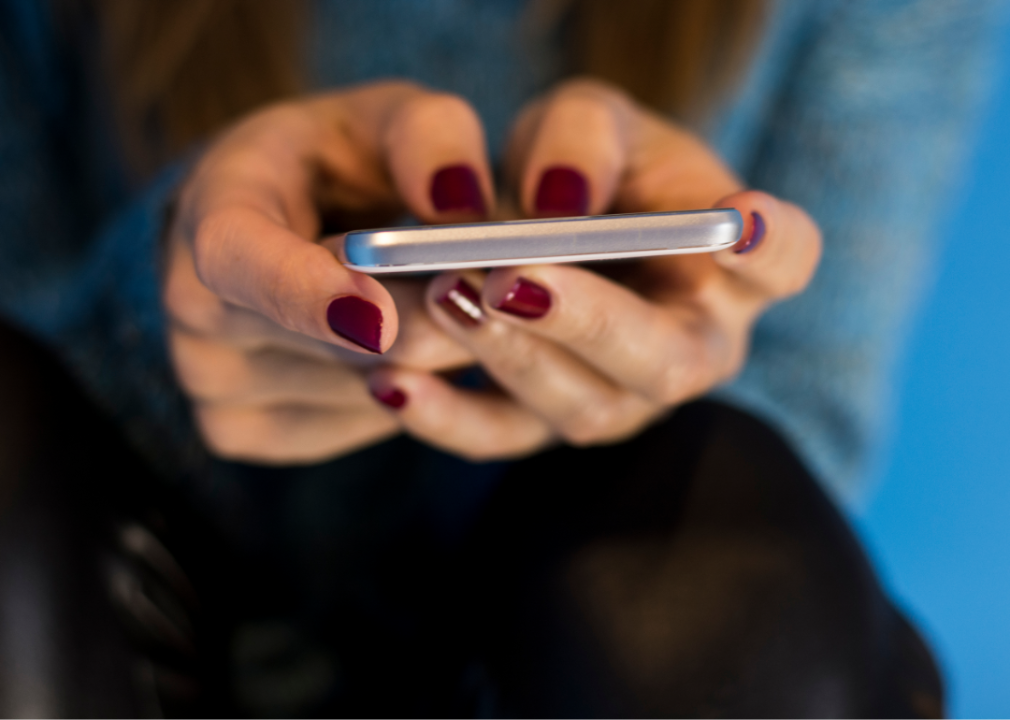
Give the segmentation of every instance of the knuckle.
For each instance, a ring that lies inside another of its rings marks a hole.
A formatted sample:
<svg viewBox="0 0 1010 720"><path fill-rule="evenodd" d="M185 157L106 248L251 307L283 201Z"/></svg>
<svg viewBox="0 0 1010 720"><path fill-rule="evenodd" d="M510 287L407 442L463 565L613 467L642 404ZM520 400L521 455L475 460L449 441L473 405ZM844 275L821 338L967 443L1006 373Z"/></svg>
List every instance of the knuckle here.
<svg viewBox="0 0 1010 720"><path fill-rule="evenodd" d="M501 454L497 447L488 444L479 446L468 445L460 448L457 452L462 458L470 462L477 463L487 462L499 459Z"/></svg>
<svg viewBox="0 0 1010 720"><path fill-rule="evenodd" d="M238 209L226 208L209 213L197 221L193 233L193 259L196 275L202 284L214 292L221 259L221 250L238 231L243 213Z"/></svg>
<svg viewBox="0 0 1010 720"><path fill-rule="evenodd" d="M712 358L707 344L699 340L681 344L672 352L666 354L666 360L658 367L655 379L651 384L650 399L664 406L676 405L706 389L707 379L710 375Z"/></svg>
<svg viewBox="0 0 1010 720"><path fill-rule="evenodd" d="M566 329L571 333L570 340L577 340L581 343L593 347L604 347L612 343L616 334L613 325L615 321L615 313L609 312L583 312L569 319L570 327Z"/></svg>
<svg viewBox="0 0 1010 720"><path fill-rule="evenodd" d="M167 289L165 299L167 313L171 320L190 331L201 335L212 336L222 336L226 334L228 325L228 312L224 305L215 298L202 297L182 291L177 293L174 289Z"/></svg>
<svg viewBox="0 0 1010 720"><path fill-rule="evenodd" d="M421 334L409 331L398 335L396 344L386 355L387 361L395 363L400 366L425 371L436 372L455 369L473 363L473 356L465 349L433 333Z"/></svg>
<svg viewBox="0 0 1010 720"><path fill-rule="evenodd" d="M426 130L433 127L450 128L458 127L460 123L479 124L477 113L468 102L460 96L448 93L422 93L405 102L398 114L395 123L397 130L412 134L416 130Z"/></svg>
<svg viewBox="0 0 1010 720"><path fill-rule="evenodd" d="M709 367L713 369L704 381L708 384L701 390L708 390L712 385L728 382L737 377L744 369L749 352L749 326L741 326L722 336L720 340L710 343L711 347L708 354L709 358Z"/></svg>
<svg viewBox="0 0 1010 720"><path fill-rule="evenodd" d="M307 453L282 429L291 426L291 411L282 407L244 408L237 409L206 404L196 410L197 423L206 446L211 453L225 460L269 464L296 463L320 459L321 453Z"/></svg>
<svg viewBox="0 0 1010 720"><path fill-rule="evenodd" d="M306 112L306 104L290 101L286 101L267 106L250 117L251 123L255 123L257 129L262 128L264 132L276 133L281 132L289 135L304 136L314 129L314 123L310 114Z"/></svg>
<svg viewBox="0 0 1010 720"><path fill-rule="evenodd" d="M598 102L616 102L626 103L630 102L630 96L618 86L595 77L585 76L579 76L568 80L560 84L552 97L559 98L580 97L594 99Z"/></svg>
<svg viewBox="0 0 1010 720"><path fill-rule="evenodd" d="M620 107L600 96L586 93L575 93L558 96L549 101L543 109L539 126L552 143L561 143L560 147L565 147L574 138L593 138L593 154L606 166L615 170L621 165L620 143L616 140L621 136L620 125L623 111Z"/></svg>
<svg viewBox="0 0 1010 720"><path fill-rule="evenodd" d="M199 331L206 329L207 325L213 322L213 312L208 312L210 304L193 292L192 284L186 282L180 273L171 270L167 275L162 295L162 300L167 316L172 320L188 328Z"/></svg>
<svg viewBox="0 0 1010 720"><path fill-rule="evenodd" d="M211 453L226 460L248 460L265 459L271 446L270 439L264 431L264 418L258 417L261 413L254 411L239 411L198 404L195 410L197 424L205 444Z"/></svg>
<svg viewBox="0 0 1010 720"><path fill-rule="evenodd" d="M601 443L609 439L623 427L623 419L612 405L603 403L582 403L569 414L560 424L558 428L559 433L566 443L578 447L583 447Z"/></svg>
<svg viewBox="0 0 1010 720"><path fill-rule="evenodd" d="M811 278L806 274L801 275L793 274L790 279L786 282L781 290L781 294L783 298L791 297L800 294L806 288Z"/></svg>
<svg viewBox="0 0 1010 720"><path fill-rule="evenodd" d="M186 393L192 397L206 401L232 401L239 400L250 394L252 383L249 365L245 357L238 353L222 349L205 348L201 351L191 348L178 350L175 354L175 368L180 384Z"/></svg>
<svg viewBox="0 0 1010 720"><path fill-rule="evenodd" d="M530 337L522 334L508 332L504 337L499 338L501 350L492 354L488 353L481 358L485 365L492 369L492 375L508 380L508 384L524 385L534 378L539 371L540 363L540 355Z"/></svg>
<svg viewBox="0 0 1010 720"><path fill-rule="evenodd" d="M794 283L787 289L788 295L795 295L804 291L813 279L820 262L823 249L822 235L819 228L815 225L809 241L805 244L803 256L799 264L800 268L798 272L794 274Z"/></svg>
<svg viewBox="0 0 1010 720"><path fill-rule="evenodd" d="M304 327L302 314L304 310L301 300L304 296L306 279L301 269L314 266L305 262L302 253L308 252L321 255L326 251L314 245L310 245L296 253L290 254L279 260L277 265L272 269L269 279L264 279L263 290L258 296L258 310L284 328L296 332L307 332L310 328Z"/></svg>
<svg viewBox="0 0 1010 720"><path fill-rule="evenodd" d="M804 249L802 255L789 263L782 274L782 278L773 294L773 299L785 299L802 293L808 286L812 280L819 260L819 247L809 247Z"/></svg>
<svg viewBox="0 0 1010 720"><path fill-rule="evenodd" d="M478 443L468 443L457 448L453 452L469 462L480 463L512 459L532 453L540 444L525 437L518 438L507 432L499 432L482 442Z"/></svg>
<svg viewBox="0 0 1010 720"><path fill-rule="evenodd" d="M568 120L577 119L580 125L589 126L611 125L614 120L612 111L602 98L595 94L579 92L559 95L552 100L545 109L545 119L549 121L560 119Z"/></svg>
<svg viewBox="0 0 1010 720"><path fill-rule="evenodd" d="M162 293L162 300L167 316L174 322L196 333L206 335L215 335L224 332L227 322L227 310L221 301L198 280L187 258L176 255L170 262Z"/></svg>

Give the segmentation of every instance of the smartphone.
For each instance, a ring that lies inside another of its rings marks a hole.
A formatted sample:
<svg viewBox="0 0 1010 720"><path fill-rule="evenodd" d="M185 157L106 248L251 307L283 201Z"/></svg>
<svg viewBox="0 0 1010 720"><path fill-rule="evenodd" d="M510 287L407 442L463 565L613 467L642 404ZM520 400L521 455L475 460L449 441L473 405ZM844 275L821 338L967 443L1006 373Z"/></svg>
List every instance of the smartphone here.
<svg viewBox="0 0 1010 720"><path fill-rule="evenodd" d="M730 247L740 239L744 221L736 209L716 209L687 212L665 212L431 226L405 227L347 232L339 252L341 261L352 270L370 274L419 273L458 269L530 264L601 261L687 253L711 252Z"/></svg>

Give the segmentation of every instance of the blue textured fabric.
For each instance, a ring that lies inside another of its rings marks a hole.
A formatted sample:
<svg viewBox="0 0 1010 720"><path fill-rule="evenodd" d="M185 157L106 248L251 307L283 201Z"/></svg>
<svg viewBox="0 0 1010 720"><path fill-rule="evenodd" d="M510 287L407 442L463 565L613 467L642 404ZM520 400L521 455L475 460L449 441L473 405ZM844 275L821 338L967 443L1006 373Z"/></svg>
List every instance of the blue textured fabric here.
<svg viewBox="0 0 1010 720"><path fill-rule="evenodd" d="M940 240L934 235L974 138L975 119L986 92L997 32L1006 12L997 1L853 0L842 2L776 4L766 37L739 89L705 132L748 183L794 201L811 211L825 232L825 257L814 283L804 295L772 309L756 329L751 357L740 379L717 394L766 418L786 434L837 496L851 499L887 415L890 370ZM160 468L173 475L197 468L201 456L183 398L172 379L164 344L164 319L159 300L159 243L164 214L184 168L167 168L143 194L128 190L98 98L82 97L79 69L55 32L44 2L10 0L0 4L0 313L53 345L81 381ZM565 63L553 37L532 32L524 4L515 0L390 0L315 0L307 45L311 76L318 89L386 77L408 77L467 97L485 120L491 152L498 155L512 117L529 98L565 75Z"/></svg>
<svg viewBox="0 0 1010 720"><path fill-rule="evenodd" d="M751 184L798 203L818 221L825 236L824 257L814 281L802 296L775 307L761 320L755 332L752 354L742 375L722 396L771 420L787 434L836 495L850 502L858 496L864 471L884 434L889 409L892 371L914 308L932 276L941 223L959 186L966 156L974 141L980 101L991 91L996 33L1006 18L1006 4L892 1L882 2L845 2L823 15L817 31L805 40L776 90L758 93L775 103L735 163Z"/></svg>

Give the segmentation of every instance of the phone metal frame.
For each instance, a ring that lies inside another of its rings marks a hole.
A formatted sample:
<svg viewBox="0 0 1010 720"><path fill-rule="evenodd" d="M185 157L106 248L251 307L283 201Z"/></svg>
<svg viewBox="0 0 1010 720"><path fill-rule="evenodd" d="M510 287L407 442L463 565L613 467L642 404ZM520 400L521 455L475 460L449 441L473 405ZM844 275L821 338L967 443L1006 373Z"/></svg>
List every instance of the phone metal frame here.
<svg viewBox="0 0 1010 720"><path fill-rule="evenodd" d="M696 211L627 214L432 226L404 227L348 232L339 245L340 260L352 270L369 274L411 273L528 264L581 262L718 251L730 247L739 241L743 227L741 215L735 208Z"/></svg>

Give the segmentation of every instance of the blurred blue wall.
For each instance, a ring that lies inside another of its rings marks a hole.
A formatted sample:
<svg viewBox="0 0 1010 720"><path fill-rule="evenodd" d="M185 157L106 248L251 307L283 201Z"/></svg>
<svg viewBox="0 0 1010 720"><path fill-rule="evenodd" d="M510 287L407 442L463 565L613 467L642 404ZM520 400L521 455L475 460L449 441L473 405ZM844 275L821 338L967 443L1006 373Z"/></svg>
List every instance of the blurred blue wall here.
<svg viewBox="0 0 1010 720"><path fill-rule="evenodd" d="M886 583L928 636L945 667L953 715L963 717L1010 717L1010 73L1005 72L1010 58L1010 42L1006 42L1000 90L986 120L972 180L959 210L947 227L947 237L936 286L919 322L901 377L901 402L893 446L880 484L859 521Z"/></svg>

